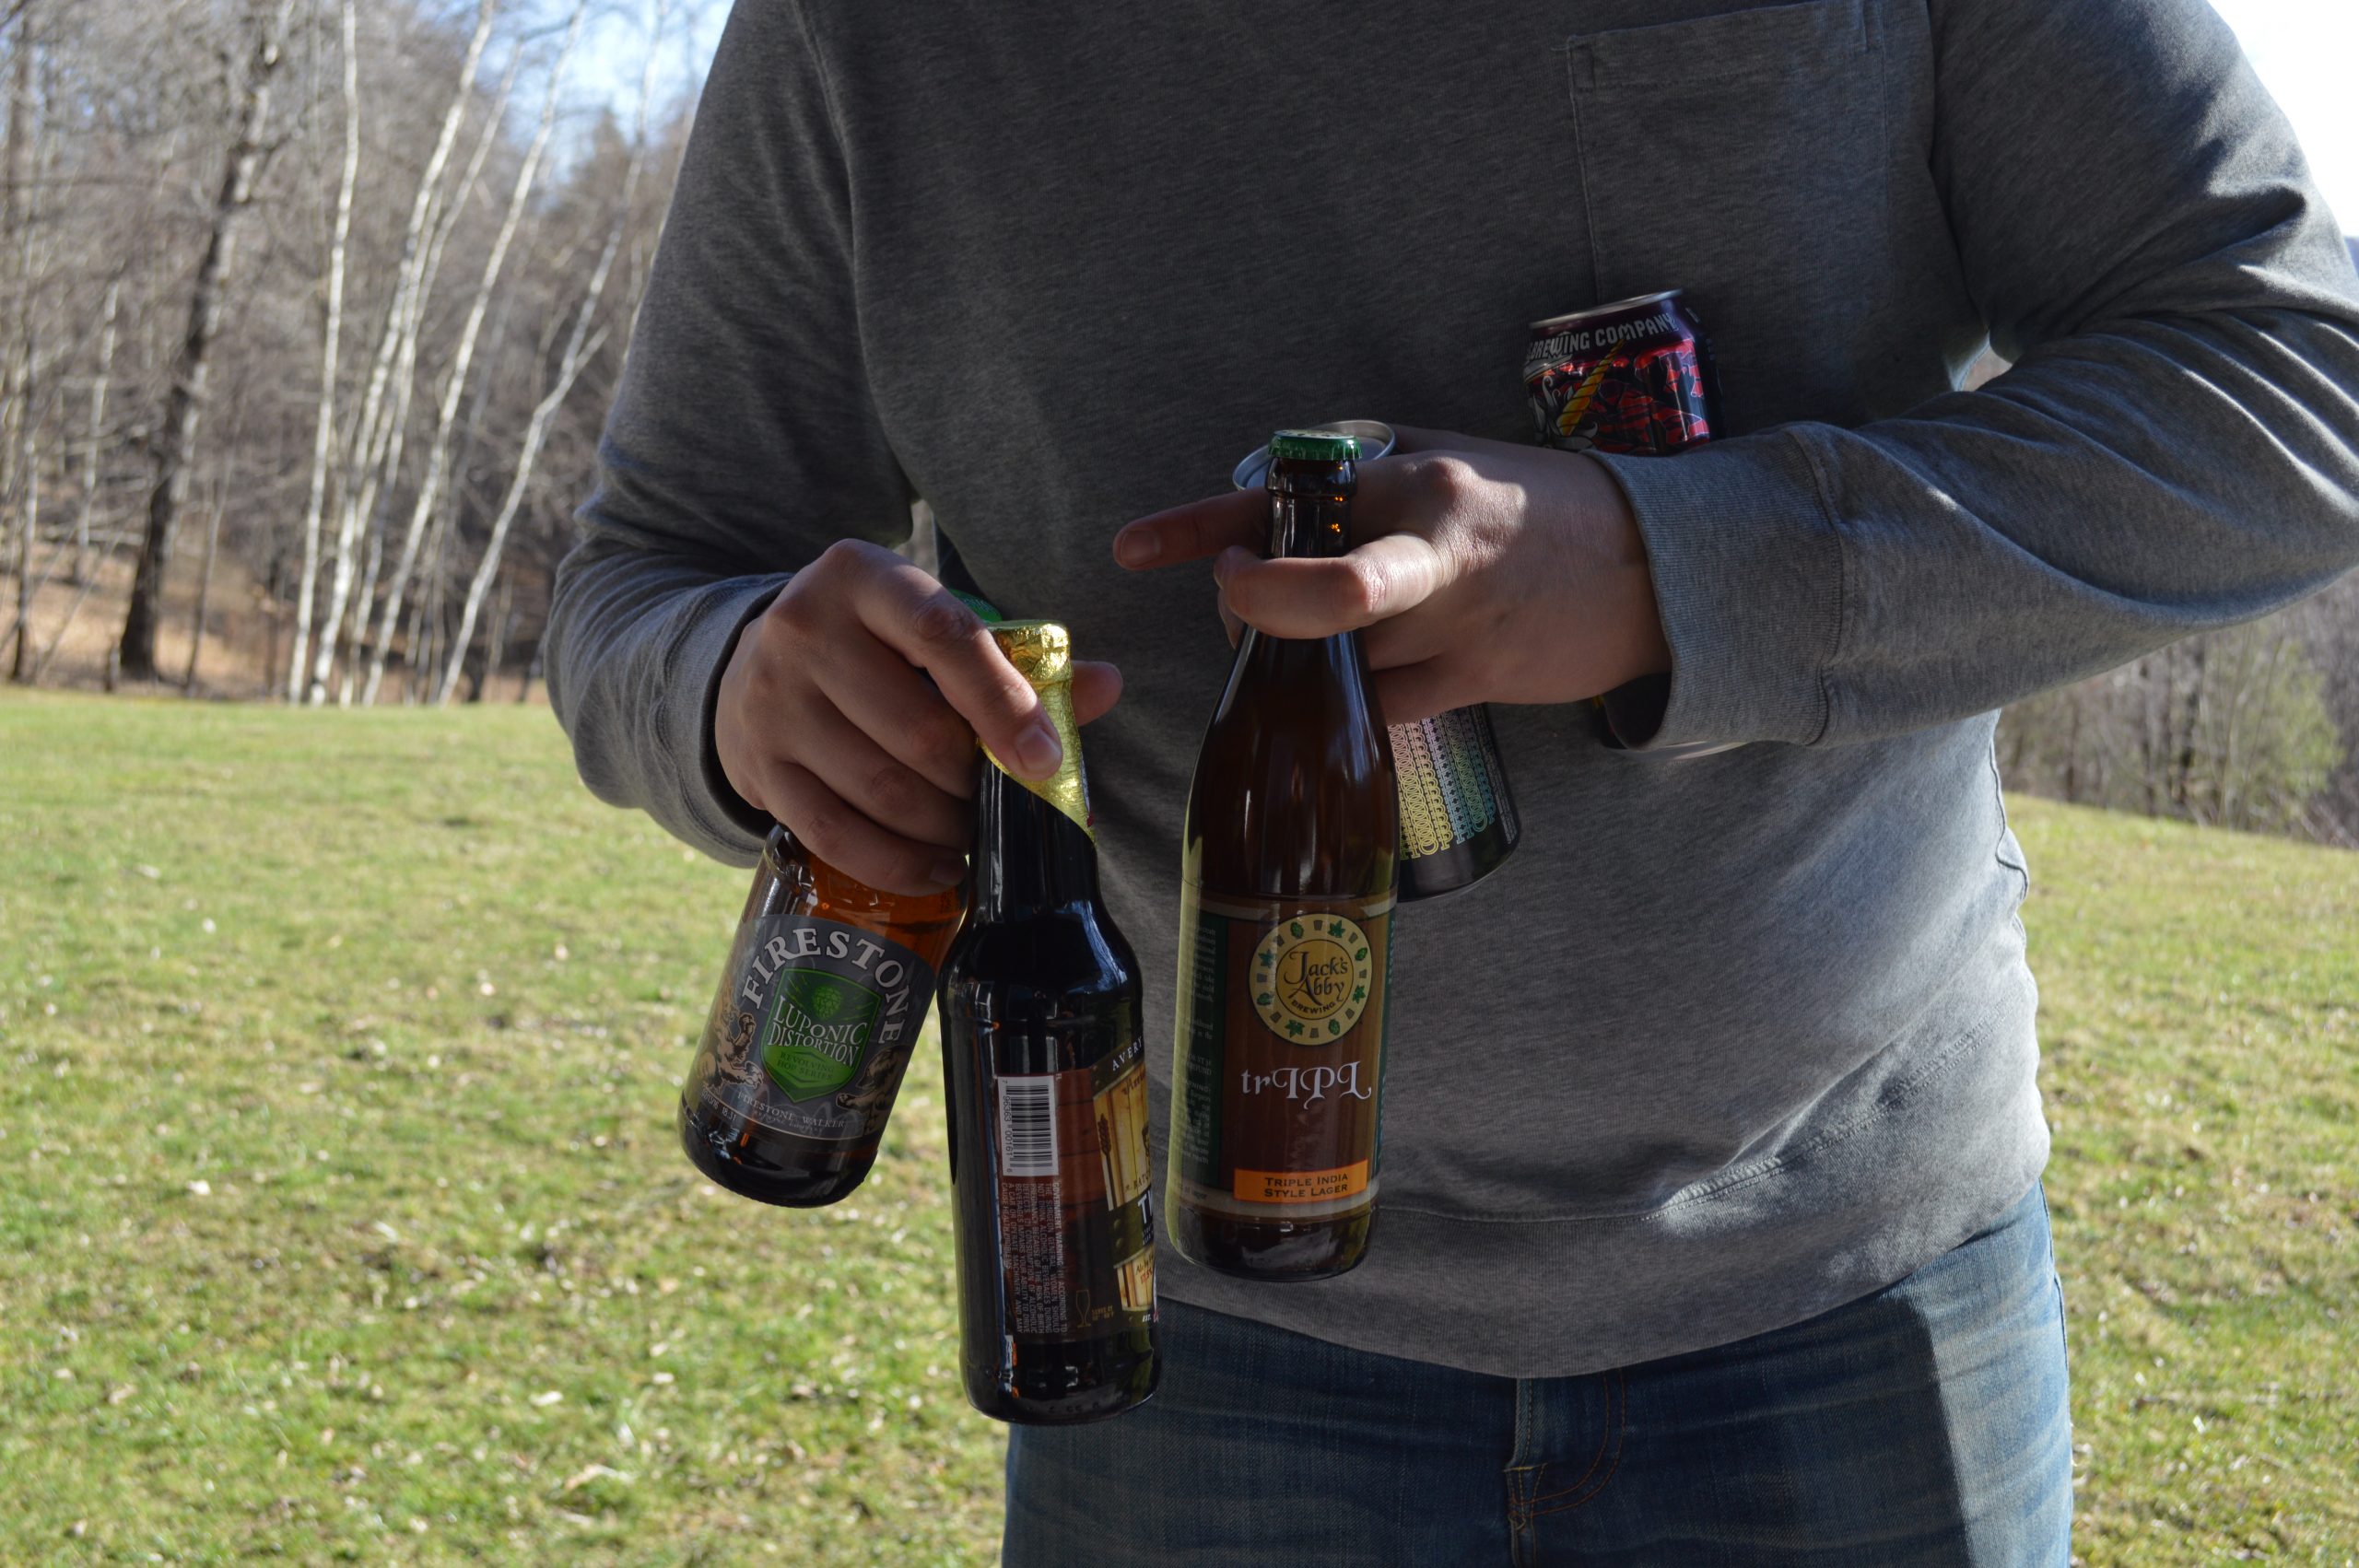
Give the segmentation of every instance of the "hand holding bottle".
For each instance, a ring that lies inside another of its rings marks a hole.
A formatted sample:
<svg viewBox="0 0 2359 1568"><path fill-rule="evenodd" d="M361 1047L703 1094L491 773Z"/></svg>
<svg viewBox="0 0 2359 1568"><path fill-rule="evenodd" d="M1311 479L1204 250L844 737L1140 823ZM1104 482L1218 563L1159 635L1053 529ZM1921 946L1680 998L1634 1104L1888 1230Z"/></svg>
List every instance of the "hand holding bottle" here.
<svg viewBox="0 0 2359 1568"><path fill-rule="evenodd" d="M1049 778L1060 766L1062 745L1034 690L1000 652L977 614L926 573L880 545L843 540L798 573L739 637L719 685L713 739L724 777L745 802L787 826L815 855L860 882L885 892L916 895L943 889L965 874L961 854L970 837L975 742L978 737L1028 778ZM1075 717L1086 724L1114 706L1122 683L1111 664L1077 663L1073 683Z"/></svg>
<svg viewBox="0 0 2359 1568"><path fill-rule="evenodd" d="M1269 526L1262 496L1250 490L1189 504L1130 523L1113 543L1117 562L1136 570L1213 557L1225 614L1280 638L1313 638L1362 627L1386 721L1398 724L1479 702L1548 703L1579 700L1671 667L1642 541L1625 497L1604 467L1587 456L1402 427L1395 454L1359 465L1356 548L1332 559L1262 559Z"/></svg>

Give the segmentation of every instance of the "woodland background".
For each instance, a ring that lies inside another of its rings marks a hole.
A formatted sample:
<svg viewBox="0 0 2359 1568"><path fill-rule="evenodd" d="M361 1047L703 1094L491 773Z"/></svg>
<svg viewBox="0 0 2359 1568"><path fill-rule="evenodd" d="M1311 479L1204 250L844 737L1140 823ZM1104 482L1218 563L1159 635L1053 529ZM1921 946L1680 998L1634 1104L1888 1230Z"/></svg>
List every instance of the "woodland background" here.
<svg viewBox="0 0 2359 1568"><path fill-rule="evenodd" d="M552 571L569 545L692 112L696 79L720 0L0 0L0 669L17 683L328 705L518 700L534 695ZM2359 581L2257 626L2199 638L2010 712L2000 755L2010 786L2067 800L2359 846ZM640 79L615 81L617 26Z"/></svg>

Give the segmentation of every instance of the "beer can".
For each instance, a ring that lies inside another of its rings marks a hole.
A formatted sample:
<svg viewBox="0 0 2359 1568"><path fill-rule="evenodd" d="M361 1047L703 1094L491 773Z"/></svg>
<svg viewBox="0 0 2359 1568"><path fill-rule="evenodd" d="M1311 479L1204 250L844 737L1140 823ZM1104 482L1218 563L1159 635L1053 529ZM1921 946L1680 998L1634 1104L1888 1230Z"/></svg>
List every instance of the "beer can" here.
<svg viewBox="0 0 2359 1568"><path fill-rule="evenodd" d="M1702 322L1677 289L1624 299L1531 322L1522 372L1538 442L1559 450L1637 456L1669 456L1712 440L1719 426L1717 377ZM1593 726L1602 743L1611 750L1653 761L1685 760L1735 749L1734 743L1694 744L1630 754L1608 723L1603 697L1592 702ZM1631 699L1661 700L1667 696L1667 676L1651 676L1620 689Z"/></svg>
<svg viewBox="0 0 2359 1568"><path fill-rule="evenodd" d="M1430 899L1468 887L1502 865L1520 839L1520 826L1505 766L1486 706L1475 706L1388 728L1399 793L1402 855L1398 895L1404 902ZM1397 440L1392 427L1379 421L1349 420L1299 427L1355 436L1364 462L1391 454ZM1265 446L1246 456L1233 470L1232 482L1238 490L1262 487L1271 459Z"/></svg>
<svg viewBox="0 0 2359 1568"><path fill-rule="evenodd" d="M1628 455L1669 455L1713 439L1718 397L1709 348L1701 322L1676 290L1629 298L1532 322L1524 359L1525 385L1540 443L1564 450Z"/></svg>

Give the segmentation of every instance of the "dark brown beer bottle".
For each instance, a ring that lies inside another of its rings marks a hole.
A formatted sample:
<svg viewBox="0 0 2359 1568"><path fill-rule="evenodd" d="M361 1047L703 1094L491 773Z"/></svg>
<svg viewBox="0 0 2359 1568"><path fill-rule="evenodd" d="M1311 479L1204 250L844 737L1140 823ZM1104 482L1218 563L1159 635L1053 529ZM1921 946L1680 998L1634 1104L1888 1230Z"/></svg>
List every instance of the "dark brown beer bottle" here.
<svg viewBox="0 0 2359 1568"><path fill-rule="evenodd" d="M1363 1257L1376 1209L1388 960L1400 841L1394 767L1357 633L1297 641L1247 629L1200 754L1185 817L1168 1230L1182 1256L1225 1273L1266 1280L1310 1280L1344 1272ZM1331 432L1285 431L1273 438L1269 479L1272 556L1337 556L1349 550L1356 442Z"/></svg>
<svg viewBox="0 0 2359 1568"><path fill-rule="evenodd" d="M975 1409L1004 1422L1061 1425L1110 1417L1146 1400L1156 1386L1156 1319L1142 984L1134 955L1103 905L1070 692L1070 645L1064 627L1047 622L1009 622L991 628L1008 658L1033 684L1064 743L1064 765L1055 778L1034 786L1012 778L986 755L979 768L966 925L945 964L941 991L965 1390Z"/></svg>
<svg viewBox="0 0 2359 1568"><path fill-rule="evenodd" d="M923 897L874 891L812 857L781 828L773 831L756 874L702 1042L683 1087L678 1114L680 1138L690 1162L719 1185L748 1198L788 1207L816 1207L841 1199L860 1184L874 1162L882 1132L933 992L934 973L959 926L964 895L957 888Z"/></svg>

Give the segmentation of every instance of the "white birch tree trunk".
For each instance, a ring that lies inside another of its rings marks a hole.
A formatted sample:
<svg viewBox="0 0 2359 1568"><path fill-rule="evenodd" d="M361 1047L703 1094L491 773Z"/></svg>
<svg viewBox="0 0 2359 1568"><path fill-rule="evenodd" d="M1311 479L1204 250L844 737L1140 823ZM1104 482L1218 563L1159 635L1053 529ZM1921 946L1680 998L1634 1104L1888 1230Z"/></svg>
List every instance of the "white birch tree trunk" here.
<svg viewBox="0 0 2359 1568"><path fill-rule="evenodd" d="M436 142L414 195L387 312L387 323L375 357L354 435L353 451L357 460L373 440L425 255L428 224L470 101L475 72L493 29L499 0L478 0L476 18ZM363 513L349 493L339 509L339 529L307 699L313 706L323 703L354 583L358 534ZM354 461L346 472L363 472L364 462Z"/></svg>
<svg viewBox="0 0 2359 1568"><path fill-rule="evenodd" d="M587 16L587 0L576 0L563 43L552 66L540 120L512 186L509 205L486 262L443 390L427 469L404 534L398 560L389 578L360 699L364 706L375 703L408 584L426 529L448 476L452 433L483 323L556 126L566 68L581 34Z"/></svg>
<svg viewBox="0 0 2359 1568"><path fill-rule="evenodd" d="M435 706L447 706L458 682L484 601L498 575L506 538L523 504L550 427L585 365L604 341L603 330L593 339L591 330L625 238L649 151L650 120L659 48L673 0L656 0L638 99L633 144L616 215L589 282L552 387L534 410L522 441L517 466L462 604L461 616L432 696ZM487 669L486 683L497 672Z"/></svg>
<svg viewBox="0 0 2359 1568"><path fill-rule="evenodd" d="M33 409L35 342L29 327L23 347L28 368L19 383L22 404L19 420L18 483L21 498L18 508L19 530L16 565L18 603L9 679L19 684L28 679L31 663L31 614L35 587L33 573L34 546L38 532L41 493L38 456L39 420Z"/></svg>
<svg viewBox="0 0 2359 1568"><path fill-rule="evenodd" d="M18 575L17 672L21 679L26 620L30 611L32 544L37 523L37 478L32 466L35 435L32 221L28 208L35 137L34 70L36 45L29 6L18 13L8 98L5 193L0 193L0 240L12 241L13 322L5 363L0 363L0 506L8 508L14 527L14 563Z"/></svg>
<svg viewBox="0 0 2359 1568"><path fill-rule="evenodd" d="M300 700L314 611L323 521L333 448L347 257L354 194L358 174L360 122L357 52L357 0L344 0L341 8L342 99L345 114L345 147L330 252L324 333L311 479L302 530L302 561L296 601L296 622L286 677L286 700L291 704Z"/></svg>
<svg viewBox="0 0 2359 1568"><path fill-rule="evenodd" d="M88 429L82 467L82 492L76 515L71 582L77 589L87 586L90 579L91 526L94 520L100 478L100 456L104 440L104 424L118 337L121 281L119 277L110 283L103 305L100 359L91 394Z"/></svg>
<svg viewBox="0 0 2359 1568"><path fill-rule="evenodd" d="M365 565L346 626L343 646L330 656L343 661L335 696L339 707L352 704L362 638L376 597L383 554L386 521L380 504L397 486L404 461L428 308L435 296L447 245L472 202L489 155L501 142L506 112L522 61L521 47L511 62L477 140L466 171L448 201L438 195L430 216L422 265L408 293L406 311L397 323L388 322L394 350L391 396L375 428L365 438L368 455L360 462L361 489L354 515L366 544Z"/></svg>

